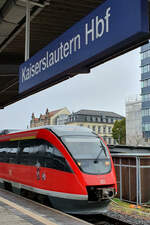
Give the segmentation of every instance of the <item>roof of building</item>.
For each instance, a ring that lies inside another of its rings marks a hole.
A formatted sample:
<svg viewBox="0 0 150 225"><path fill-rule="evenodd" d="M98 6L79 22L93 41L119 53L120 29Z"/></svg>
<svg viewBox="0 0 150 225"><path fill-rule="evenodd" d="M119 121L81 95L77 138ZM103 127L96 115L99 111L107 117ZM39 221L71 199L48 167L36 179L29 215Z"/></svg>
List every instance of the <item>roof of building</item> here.
<svg viewBox="0 0 150 225"><path fill-rule="evenodd" d="M53 116L57 113L63 109L62 107L61 109L55 110L48 113L48 117L52 117Z"/></svg>
<svg viewBox="0 0 150 225"><path fill-rule="evenodd" d="M108 145L108 146L110 150L111 154L117 154L115 155L121 154L119 155L124 154L138 154L149 153L150 155L150 147L140 146L129 146L125 145L127 146L119 145L114 146L112 145Z"/></svg>
<svg viewBox="0 0 150 225"><path fill-rule="evenodd" d="M40 114L39 118L35 118L35 116L33 119L35 123L35 121L38 122L40 118L41 119L44 120L48 117L49 118L53 116L60 111L64 109L65 108L63 108L49 112L47 108L46 113L47 114ZM34 113L31 114L34 115Z"/></svg>
<svg viewBox="0 0 150 225"><path fill-rule="evenodd" d="M122 118L124 117L116 113L107 111L104 111L90 110L83 109L78 111L74 114L87 115L99 116L112 117L117 117Z"/></svg>
<svg viewBox="0 0 150 225"><path fill-rule="evenodd" d="M79 135L84 136L91 136L95 137L96 135L91 129L84 127L79 126L75 126L59 125L52 125L50 126L46 126L48 127L46 128L51 130L56 134L61 137L64 136L72 136L74 135L81 136Z"/></svg>

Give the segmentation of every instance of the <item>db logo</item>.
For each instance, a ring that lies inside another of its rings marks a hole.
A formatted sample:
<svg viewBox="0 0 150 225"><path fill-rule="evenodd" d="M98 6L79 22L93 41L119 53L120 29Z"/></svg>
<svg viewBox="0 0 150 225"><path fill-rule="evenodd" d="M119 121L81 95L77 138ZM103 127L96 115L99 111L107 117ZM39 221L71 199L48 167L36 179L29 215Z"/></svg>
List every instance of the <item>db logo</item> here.
<svg viewBox="0 0 150 225"><path fill-rule="evenodd" d="M100 184L105 185L103 184L107 184L106 183L105 179L101 179L100 182Z"/></svg>

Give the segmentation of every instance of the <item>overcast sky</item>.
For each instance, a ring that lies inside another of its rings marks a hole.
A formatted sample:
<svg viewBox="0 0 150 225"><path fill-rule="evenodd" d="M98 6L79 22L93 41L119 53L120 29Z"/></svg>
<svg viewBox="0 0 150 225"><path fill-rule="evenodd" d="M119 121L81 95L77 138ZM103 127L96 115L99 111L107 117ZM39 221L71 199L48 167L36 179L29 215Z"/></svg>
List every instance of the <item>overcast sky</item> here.
<svg viewBox="0 0 150 225"><path fill-rule="evenodd" d="M11 128L19 128L23 129L28 127L26 126L30 124L31 115L33 111L37 118L40 114L40 113L44 114L47 107L50 111L65 107L67 107L71 112L75 112L82 109L101 110L107 111L111 111L119 114L125 116L125 102L127 98L140 94L140 49L137 49L122 56L116 58L91 70L91 73L87 74L77 75L77 76L31 96L27 98L9 106L0 111L0 129Z"/></svg>

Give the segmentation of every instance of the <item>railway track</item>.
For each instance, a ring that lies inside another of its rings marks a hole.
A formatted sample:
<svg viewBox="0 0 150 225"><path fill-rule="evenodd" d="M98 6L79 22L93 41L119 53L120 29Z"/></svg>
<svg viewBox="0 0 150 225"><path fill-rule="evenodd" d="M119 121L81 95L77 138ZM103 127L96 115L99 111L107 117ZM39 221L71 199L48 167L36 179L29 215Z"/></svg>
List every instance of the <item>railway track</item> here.
<svg viewBox="0 0 150 225"><path fill-rule="evenodd" d="M110 217L105 215L92 215L87 216L79 216L77 217L88 222L95 225L130 225L134 223L131 223L119 220L120 219Z"/></svg>

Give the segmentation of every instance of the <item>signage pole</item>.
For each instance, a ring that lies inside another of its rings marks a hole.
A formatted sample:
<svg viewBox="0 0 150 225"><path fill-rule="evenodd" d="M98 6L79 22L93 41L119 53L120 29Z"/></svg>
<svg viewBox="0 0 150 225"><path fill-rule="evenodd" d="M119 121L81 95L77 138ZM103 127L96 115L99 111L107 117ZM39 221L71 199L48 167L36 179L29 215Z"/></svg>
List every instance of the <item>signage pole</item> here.
<svg viewBox="0 0 150 225"><path fill-rule="evenodd" d="M26 22L25 37L25 61L29 59L29 55L30 43L30 0L26 0Z"/></svg>

